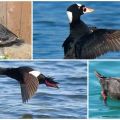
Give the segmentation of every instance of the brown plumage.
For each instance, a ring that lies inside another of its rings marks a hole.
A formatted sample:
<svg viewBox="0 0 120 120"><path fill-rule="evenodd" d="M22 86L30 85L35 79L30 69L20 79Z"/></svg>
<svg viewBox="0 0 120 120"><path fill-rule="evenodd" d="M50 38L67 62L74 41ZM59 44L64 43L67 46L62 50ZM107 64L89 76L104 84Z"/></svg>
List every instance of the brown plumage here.
<svg viewBox="0 0 120 120"><path fill-rule="evenodd" d="M102 75L96 71L95 70L95 74L96 76L99 80L101 87L102 91L101 92L103 99L106 105L107 101L107 97L110 96L110 98L112 98L120 100L120 78L108 77Z"/></svg>

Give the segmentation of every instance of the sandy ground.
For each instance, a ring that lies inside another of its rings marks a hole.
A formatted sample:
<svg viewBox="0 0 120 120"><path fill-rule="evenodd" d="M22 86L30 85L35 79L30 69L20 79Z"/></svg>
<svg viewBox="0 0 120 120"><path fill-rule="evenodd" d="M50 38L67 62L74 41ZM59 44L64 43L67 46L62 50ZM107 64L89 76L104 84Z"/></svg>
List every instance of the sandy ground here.
<svg viewBox="0 0 120 120"><path fill-rule="evenodd" d="M20 46L16 46L8 47L4 48L4 53L6 57L7 55L7 59L31 59L31 45L29 44L25 44L27 43L24 44Z"/></svg>

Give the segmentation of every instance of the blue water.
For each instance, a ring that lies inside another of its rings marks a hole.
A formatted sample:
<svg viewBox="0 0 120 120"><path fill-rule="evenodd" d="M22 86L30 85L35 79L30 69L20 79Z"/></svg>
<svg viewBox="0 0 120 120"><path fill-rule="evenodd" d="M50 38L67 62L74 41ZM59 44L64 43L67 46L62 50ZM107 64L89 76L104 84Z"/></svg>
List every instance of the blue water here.
<svg viewBox="0 0 120 120"><path fill-rule="evenodd" d="M67 7L76 2L34 2L33 5L33 47L34 45L33 53L34 53L33 57L37 59L37 58L46 59L62 59L64 56L62 45L69 33L69 28L68 19L66 13L66 11ZM87 14L82 16L82 20L86 22L85 23L95 26L99 28L103 28L120 29L120 2L80 2L78 3L84 4L89 7L93 8L95 10L93 13ZM116 53L118 52L114 53L108 53L100 57L98 57L98 59L109 58L116 58L114 59L120 58L120 53Z"/></svg>
<svg viewBox="0 0 120 120"><path fill-rule="evenodd" d="M20 62L10 61L12 62L6 61L8 62L0 62L0 67L7 67L30 66L37 70L41 71L44 75L48 75L54 77L55 81L59 82L59 88L61 89L49 88L44 85L40 85L35 95L31 98L27 104L23 104L21 98L21 94L19 84L14 80L10 78L6 77L0 77L0 119L4 118L12 118L10 119L17 118L86 118L87 110L87 92L86 67L86 62L78 61L74 62L70 61L64 62L66 61L48 61L50 62L45 61L41 61L37 62L38 61L32 62L27 61L25 62Z"/></svg>
<svg viewBox="0 0 120 120"><path fill-rule="evenodd" d="M98 62L92 61L89 66L90 67L89 70L89 74L90 72L89 77L89 117L92 118L107 118L111 119L120 118L120 101L116 100L115 100L108 98L107 107L104 103L101 95L101 87L97 78L95 77L94 70L97 70L98 71L105 76L110 77L110 76L113 77L120 77L120 62L114 61L115 62L105 61L107 62L103 61L99 62L98 60Z"/></svg>

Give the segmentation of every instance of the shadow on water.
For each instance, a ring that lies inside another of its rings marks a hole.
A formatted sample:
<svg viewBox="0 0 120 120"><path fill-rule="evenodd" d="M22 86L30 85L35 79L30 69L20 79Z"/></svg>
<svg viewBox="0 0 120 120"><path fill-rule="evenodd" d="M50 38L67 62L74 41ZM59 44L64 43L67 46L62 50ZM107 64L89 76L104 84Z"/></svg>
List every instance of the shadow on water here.
<svg viewBox="0 0 120 120"><path fill-rule="evenodd" d="M21 118L22 119L33 119L33 115L31 114L23 114Z"/></svg>
<svg viewBox="0 0 120 120"><path fill-rule="evenodd" d="M48 115L37 115L27 114L23 114L21 118L22 119L36 119L34 118L41 119L47 119L52 118Z"/></svg>

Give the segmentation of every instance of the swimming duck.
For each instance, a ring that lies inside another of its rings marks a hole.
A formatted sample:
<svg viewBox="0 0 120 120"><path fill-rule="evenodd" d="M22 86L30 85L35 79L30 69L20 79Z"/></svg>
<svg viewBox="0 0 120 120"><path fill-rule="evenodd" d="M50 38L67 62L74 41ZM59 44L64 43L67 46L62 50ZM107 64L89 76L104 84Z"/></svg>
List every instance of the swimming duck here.
<svg viewBox="0 0 120 120"><path fill-rule="evenodd" d="M102 90L101 93L102 96L105 104L107 103L107 99L109 95L111 99L112 98L120 100L120 78L108 77L101 75L99 72L95 71L95 74L97 78L98 78L101 85Z"/></svg>
<svg viewBox="0 0 120 120"><path fill-rule="evenodd" d="M112 51L112 52L116 51L120 51L120 30L106 29L99 29L96 27L90 27L79 18L83 15L83 14L93 12L94 10L85 6L86 5L76 4L71 4L67 9L67 13L69 21L70 27L70 33L66 40L65 40L63 44L64 50L64 58L67 59L93 59L102 55L108 52L108 51Z"/></svg>

